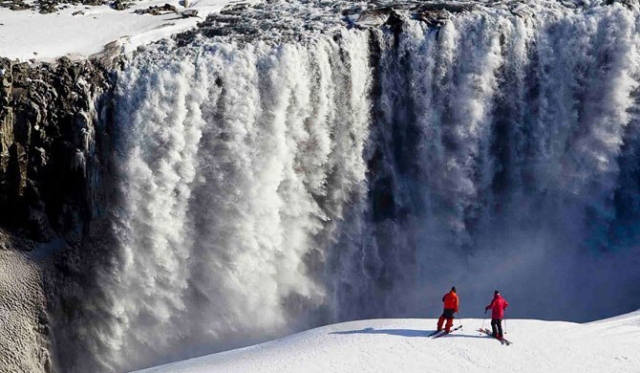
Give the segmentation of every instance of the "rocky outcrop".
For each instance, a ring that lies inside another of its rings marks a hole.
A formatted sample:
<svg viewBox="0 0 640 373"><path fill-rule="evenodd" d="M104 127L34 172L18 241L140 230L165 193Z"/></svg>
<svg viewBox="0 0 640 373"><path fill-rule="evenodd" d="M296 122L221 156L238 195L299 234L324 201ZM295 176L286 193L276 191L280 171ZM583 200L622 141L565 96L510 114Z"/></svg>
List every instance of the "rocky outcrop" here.
<svg viewBox="0 0 640 373"><path fill-rule="evenodd" d="M150 6L146 9L139 9L134 12L137 14L144 14L157 15L155 16L174 13L177 13L177 8L170 4L166 3L162 6Z"/></svg>
<svg viewBox="0 0 640 373"><path fill-rule="evenodd" d="M419 21L429 28L438 29L444 26L456 15L493 9L512 13L523 18L533 18L536 13L544 9L554 9L562 12L567 10L576 11L580 9L584 10L600 6L601 2L558 2L541 4L529 1L430 1L402 1L374 0L359 2L337 1L329 3L322 0L300 0L293 2L281 0L268 0L252 4L237 2L227 5L219 12L211 14L194 29L174 36L179 47L198 42L199 37L227 42L232 40L241 44L249 43L259 40L272 44L291 42L295 43L315 38L319 34L338 34L346 28L364 29L389 31L397 34L402 31L402 25L409 20ZM631 0L606 0L608 4L620 3L630 6ZM188 16L183 12L182 17Z"/></svg>
<svg viewBox="0 0 640 373"><path fill-rule="evenodd" d="M7 8L11 10L20 11L29 9L44 14L54 13L59 11L59 10L68 8L71 6L99 6L109 4L112 9L119 10L124 10L135 4L133 2L118 0L111 1L105 0L38 0L31 2L26 2L23 0L0 0L0 8Z"/></svg>
<svg viewBox="0 0 640 373"><path fill-rule="evenodd" d="M104 137L106 128L100 128L101 114L96 109L96 103L104 101L105 93L110 92L110 79L105 69L92 62L73 63L63 58L57 64L43 64L32 67L25 63L15 63L4 59L0 61L0 182L0 225L18 234L40 242L48 241L55 236L77 235L92 217L92 202L96 197L92 178L100 169L102 162L100 152L96 151L96 138Z"/></svg>

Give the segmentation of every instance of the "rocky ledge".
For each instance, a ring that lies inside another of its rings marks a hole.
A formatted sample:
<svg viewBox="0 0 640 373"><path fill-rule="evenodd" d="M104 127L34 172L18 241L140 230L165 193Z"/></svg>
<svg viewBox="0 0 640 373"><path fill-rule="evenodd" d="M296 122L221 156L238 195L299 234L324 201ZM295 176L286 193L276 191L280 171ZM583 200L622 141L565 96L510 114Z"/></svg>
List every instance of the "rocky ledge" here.
<svg viewBox="0 0 640 373"><path fill-rule="evenodd" d="M5 8L16 11L29 10L37 11L42 14L53 13L71 6L96 6L107 5L116 10L123 10L128 8L134 4L134 1L122 0L114 0L110 1L104 0L37 0L33 2L26 2L23 0L0 0L0 8Z"/></svg>
<svg viewBox="0 0 640 373"><path fill-rule="evenodd" d="M0 274L0 311L5 322L0 322L0 371L27 373L61 371L49 352L54 335L50 331L51 318L67 312L69 299L76 299L78 281L72 280L87 272L81 261L83 253L91 254L89 248L97 246L91 239L99 230L108 231L108 227L90 230L105 213L107 188L102 183L109 176L111 101L114 76L104 62L95 60L79 62L62 59L53 64L43 63L33 65L0 59Z"/></svg>

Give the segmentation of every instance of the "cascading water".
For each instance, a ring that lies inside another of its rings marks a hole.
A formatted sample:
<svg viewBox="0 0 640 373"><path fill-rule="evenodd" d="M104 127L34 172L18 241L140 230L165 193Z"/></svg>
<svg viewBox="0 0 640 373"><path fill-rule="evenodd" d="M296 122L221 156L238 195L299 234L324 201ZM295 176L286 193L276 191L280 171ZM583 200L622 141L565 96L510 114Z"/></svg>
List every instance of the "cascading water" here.
<svg viewBox="0 0 640 373"><path fill-rule="evenodd" d="M327 292L307 263L321 264L332 243L318 239L334 219L341 219L345 205L363 198L365 187L365 165L362 156L369 125L367 32L346 34L340 46L327 38L307 47L291 45L275 48L262 44L240 48L236 45L215 44L201 49L191 49L167 59L141 58L122 76L120 113L118 119L125 137L121 162L123 205L119 218L118 236L122 238L122 256L112 305L120 320L113 328L115 366L132 362L139 366L160 351L174 353L176 357L217 340L231 341L281 332L293 319L310 317L305 314L327 303ZM167 333L164 337L156 333L161 329Z"/></svg>
<svg viewBox="0 0 640 373"><path fill-rule="evenodd" d="M179 46L169 42L140 53L120 76L117 102L118 158L121 201L114 220L120 242L113 270L100 274L105 297L104 316L89 332L100 347L74 364L110 371L121 371L232 347L318 324L365 317L438 316L440 295L453 283L459 288L464 315L478 315L496 287L512 302L512 316L585 320L639 307L637 223L640 213L639 30L640 10L619 5L581 10L550 4L519 8L481 8L456 14L440 28L409 18L382 27L341 29L277 43L216 38Z"/></svg>

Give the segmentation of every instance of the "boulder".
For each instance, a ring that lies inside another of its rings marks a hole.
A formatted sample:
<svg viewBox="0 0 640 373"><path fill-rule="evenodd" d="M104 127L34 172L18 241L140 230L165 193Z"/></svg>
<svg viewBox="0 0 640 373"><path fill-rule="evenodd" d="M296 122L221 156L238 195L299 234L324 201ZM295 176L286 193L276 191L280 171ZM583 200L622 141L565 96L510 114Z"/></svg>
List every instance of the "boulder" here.
<svg viewBox="0 0 640 373"><path fill-rule="evenodd" d="M128 2L124 0L116 0L111 4L111 8L115 9L120 11L125 10L132 6L132 3Z"/></svg>
<svg viewBox="0 0 640 373"><path fill-rule="evenodd" d="M195 9L188 9L183 11L179 14L184 18L195 17L198 17L198 11Z"/></svg>
<svg viewBox="0 0 640 373"><path fill-rule="evenodd" d="M162 15L170 13L176 13L178 12L176 7L170 4L167 3L162 6L150 6L149 8L145 9L139 9L135 10L136 15L137 14L145 14L158 15Z"/></svg>

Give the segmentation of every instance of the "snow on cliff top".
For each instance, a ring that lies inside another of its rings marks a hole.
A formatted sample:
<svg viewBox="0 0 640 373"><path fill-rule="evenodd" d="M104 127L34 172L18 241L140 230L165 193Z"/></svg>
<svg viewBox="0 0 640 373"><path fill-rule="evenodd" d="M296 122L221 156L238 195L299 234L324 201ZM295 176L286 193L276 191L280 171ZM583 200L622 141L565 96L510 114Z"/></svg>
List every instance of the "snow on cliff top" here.
<svg viewBox="0 0 640 373"><path fill-rule="evenodd" d="M308 373L347 372L377 373L381 372L426 373L476 372L489 373L507 372L530 373L550 372L565 373L623 373L640 372L640 311L615 318L584 324L530 320L507 320L507 339L513 342L509 347L477 331L484 321L476 319L462 319L463 328L449 335L435 339L426 337L434 330L436 319L389 319L356 321L326 326L262 344L143 370L137 373L219 373L274 372Z"/></svg>
<svg viewBox="0 0 640 373"><path fill-rule="evenodd" d="M105 45L115 41L121 45L125 51L129 51L140 45L155 41L192 28L210 13L220 11L226 4L239 2L232 0L191 0L187 8L179 5L178 0L144 0L135 2L133 7L120 11L114 10L107 5L97 6L71 5L54 13L42 14L34 10L13 11L0 6L0 57L27 61L33 59L41 61L49 61L65 56L75 59L86 57L102 51ZM133 13L138 9L147 9L151 6L162 6L168 4L175 6L180 13L186 10L197 10L198 17L183 18L180 14L173 13L161 15L139 14Z"/></svg>

